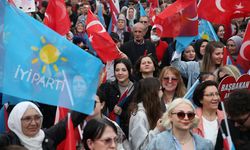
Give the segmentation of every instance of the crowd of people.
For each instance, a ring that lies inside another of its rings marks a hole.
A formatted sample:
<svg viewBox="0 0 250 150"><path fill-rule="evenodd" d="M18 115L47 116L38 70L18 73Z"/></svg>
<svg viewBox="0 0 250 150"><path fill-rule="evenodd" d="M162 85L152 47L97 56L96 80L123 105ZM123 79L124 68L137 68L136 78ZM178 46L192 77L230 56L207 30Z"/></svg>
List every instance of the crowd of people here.
<svg viewBox="0 0 250 150"><path fill-rule="evenodd" d="M105 80L101 79L96 94L93 114L88 115L73 111L70 114L74 127L80 127L81 133L80 140L76 141L77 149L82 150L106 150L110 149L127 150L166 150L170 149L183 150L221 150L226 149L223 140L229 135L236 150L247 150L250 146L250 91L245 89L239 89L232 92L224 101L222 106L218 85L226 76L232 76L237 80L242 74L237 66L223 64L224 46L235 61L236 60L242 43L247 23L247 18L239 18L232 21L233 32L230 37L226 38L224 25L213 24L214 29L220 41L210 41L206 39L199 39L188 45L179 57L172 58L175 52L175 39L171 37L167 38L161 38L163 30L158 26L153 24L149 14L149 3L145 0L130 0L126 1L120 0L120 12L117 16L117 23L114 30L109 34L123 54L123 58L119 58L106 63ZM54 118L56 107L46 105L35 102L23 101L9 108L9 116L7 124L11 132L0 134L0 147L5 149L14 150L20 149L37 150L55 149L66 137L68 116L54 125ZM89 47L84 36L86 32L86 21L88 8L97 14L97 10L101 5L105 24L107 30L111 17L109 3L105 0L98 1L98 6L95 1L81 1L73 0L66 2L66 8L71 21L71 31L66 35L67 39L92 55L96 55ZM38 7L37 11L29 14L39 21L43 21L48 1L42 1ZM159 0L159 7L154 10L157 15L175 1L173 0ZM192 98L188 99L183 97L198 80L199 84L195 87ZM140 17L139 1L149 15Z"/></svg>

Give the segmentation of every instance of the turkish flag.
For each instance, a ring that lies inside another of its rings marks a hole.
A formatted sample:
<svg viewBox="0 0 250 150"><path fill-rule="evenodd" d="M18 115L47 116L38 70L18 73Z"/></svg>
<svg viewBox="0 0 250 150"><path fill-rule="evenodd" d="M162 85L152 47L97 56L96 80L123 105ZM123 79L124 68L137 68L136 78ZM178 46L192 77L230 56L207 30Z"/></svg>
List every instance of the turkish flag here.
<svg viewBox="0 0 250 150"><path fill-rule="evenodd" d="M207 20L213 23L219 24L223 24L225 25L230 23L231 19L235 18L244 17L250 16L250 4L249 0L200 0L200 2L198 4L198 11L199 17Z"/></svg>
<svg viewBox="0 0 250 150"><path fill-rule="evenodd" d="M250 70L250 22L248 22L248 23L243 40L239 54L237 57L237 61L236 61L240 68L240 69L244 70L241 72L245 73L248 72L249 68Z"/></svg>
<svg viewBox="0 0 250 150"><path fill-rule="evenodd" d="M67 125L66 136L64 150L76 150L76 140L74 134L74 128L71 117L70 116L69 114L68 116L68 120Z"/></svg>
<svg viewBox="0 0 250 150"><path fill-rule="evenodd" d="M157 24L163 27L163 31L162 37L168 37L187 36L194 36L198 34L198 17L197 13L196 0L178 0L169 6L162 12L158 15L156 17L154 24Z"/></svg>
<svg viewBox="0 0 250 150"><path fill-rule="evenodd" d="M223 50L223 65L236 65L231 55L228 51L226 47L224 47Z"/></svg>
<svg viewBox="0 0 250 150"><path fill-rule="evenodd" d="M148 0L149 5L153 8L157 8L159 5L158 0Z"/></svg>
<svg viewBox="0 0 250 150"><path fill-rule="evenodd" d="M112 22L111 26L112 24L111 31L114 31L117 23L118 21L117 17L120 12L119 3L117 5L118 0L111 0L107 1L109 2L111 14Z"/></svg>
<svg viewBox="0 0 250 150"><path fill-rule="evenodd" d="M68 14L66 10L66 8L64 0L49 0L49 2L45 13L44 24L61 35L65 35L70 31L71 23Z"/></svg>
<svg viewBox="0 0 250 150"><path fill-rule="evenodd" d="M97 18L91 11L89 8L88 13L88 14L86 22L86 30L90 41L93 48L97 53L97 54L101 59L104 62L110 61L120 57L120 52L118 48L110 36L106 31L106 30Z"/></svg>

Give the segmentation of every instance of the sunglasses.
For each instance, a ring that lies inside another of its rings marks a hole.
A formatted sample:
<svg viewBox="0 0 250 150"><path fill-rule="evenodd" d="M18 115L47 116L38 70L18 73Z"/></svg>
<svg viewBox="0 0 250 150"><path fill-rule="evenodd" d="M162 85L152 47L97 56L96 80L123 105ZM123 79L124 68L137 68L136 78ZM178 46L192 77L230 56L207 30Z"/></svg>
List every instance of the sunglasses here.
<svg viewBox="0 0 250 150"><path fill-rule="evenodd" d="M113 141L116 145L118 142L118 138L116 137L114 138L109 138L103 139L99 139L97 140L101 141L106 145L112 145Z"/></svg>
<svg viewBox="0 0 250 150"><path fill-rule="evenodd" d="M170 81L175 83L179 80L176 78L169 77L165 77L162 79L166 82L170 82Z"/></svg>
<svg viewBox="0 0 250 150"><path fill-rule="evenodd" d="M193 112L188 112L186 113L182 111L174 113L170 113L172 114L176 114L178 118L178 119L183 120L184 120L184 119L187 115L188 120L193 120L195 117L195 113Z"/></svg>

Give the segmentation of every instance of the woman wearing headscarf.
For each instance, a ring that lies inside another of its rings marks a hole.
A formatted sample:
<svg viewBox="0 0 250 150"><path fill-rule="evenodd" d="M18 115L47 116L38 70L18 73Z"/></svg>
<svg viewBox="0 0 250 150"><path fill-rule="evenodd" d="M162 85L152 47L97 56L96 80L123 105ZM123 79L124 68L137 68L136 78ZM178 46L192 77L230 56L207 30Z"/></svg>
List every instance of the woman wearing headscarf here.
<svg viewBox="0 0 250 150"><path fill-rule="evenodd" d="M19 103L14 107L9 116L8 122L8 126L11 132L1 135L0 136L0 147L11 145L20 145L30 150L54 150L60 142L64 140L66 136L67 118L61 121L55 125L47 129L41 129L42 124L43 120L43 116L41 112L37 106L31 102L27 101L24 101ZM86 116L79 114L72 113L71 116L74 127L76 127Z"/></svg>
<svg viewBox="0 0 250 150"><path fill-rule="evenodd" d="M242 38L239 36L236 35L231 37L227 40L226 46L228 51L234 60L235 62L236 60L238 55L242 44L243 38Z"/></svg>

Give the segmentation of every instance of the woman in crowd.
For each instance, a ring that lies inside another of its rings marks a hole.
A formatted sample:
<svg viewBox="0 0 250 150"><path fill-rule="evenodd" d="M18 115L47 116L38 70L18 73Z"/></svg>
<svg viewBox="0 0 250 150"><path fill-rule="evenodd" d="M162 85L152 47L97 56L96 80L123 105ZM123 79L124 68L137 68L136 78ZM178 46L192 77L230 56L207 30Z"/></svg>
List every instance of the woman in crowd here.
<svg viewBox="0 0 250 150"><path fill-rule="evenodd" d="M220 24L217 24L213 25L213 27L215 31L215 32L217 35L221 43L222 42L224 44L226 44L225 38L224 37L225 33L225 29L224 25Z"/></svg>
<svg viewBox="0 0 250 150"><path fill-rule="evenodd" d="M199 107L196 109L196 113L200 120L200 121L197 128L193 131L206 139L210 140L213 144L214 147L215 145L218 131L220 123L224 118L223 112L218 109L218 108L220 101L220 96L218 90L218 86L216 82L214 81L204 81L204 82L198 85L195 90L193 94L193 102Z"/></svg>
<svg viewBox="0 0 250 150"><path fill-rule="evenodd" d="M211 142L202 138L198 135L191 132L192 129L197 126L199 120L196 116L195 113L195 109L191 102L188 100L182 98L178 98L173 101L169 106L167 111L163 116L163 124L166 128L167 130L155 136L151 142L149 144L147 150L168 150L172 149L181 150L213 150L213 147Z"/></svg>
<svg viewBox="0 0 250 150"><path fill-rule="evenodd" d="M208 44L208 40L202 39L200 39L196 41L194 45L196 56L197 60L202 60L203 57L205 53L205 49L207 44Z"/></svg>
<svg viewBox="0 0 250 150"><path fill-rule="evenodd" d="M161 83L162 88L164 89L162 99L167 109L167 107L173 100L174 99L178 97L182 97L185 95L186 91L186 89L180 73L176 68L171 66L168 66L163 68L160 74L159 79Z"/></svg>
<svg viewBox="0 0 250 150"><path fill-rule="evenodd" d="M217 83L220 83L225 77L230 76L234 77L236 80L241 76L241 74L239 70L236 66L232 65L228 65L220 67L216 73L215 72L216 76L216 79Z"/></svg>
<svg viewBox="0 0 250 150"><path fill-rule="evenodd" d="M147 78L150 77L158 77L159 71L158 65L156 60L151 56L153 55L144 55L146 56L142 56L136 61L134 75L135 73L135 80L138 81L141 79Z"/></svg>
<svg viewBox="0 0 250 150"><path fill-rule="evenodd" d="M193 45L192 44L188 46L187 46L183 52L182 51L182 55L181 60L184 61L196 61L196 53Z"/></svg>
<svg viewBox="0 0 250 150"><path fill-rule="evenodd" d="M212 41L213 42L209 42L205 50L205 54L203 58L200 62L192 61L186 62L182 61L178 58L177 58L172 61L171 65L175 67L180 71L182 76L188 79L187 89L189 89L194 82L198 79L200 72L209 72L214 73L216 69L223 65L223 49L224 45L220 42Z"/></svg>
<svg viewBox="0 0 250 150"><path fill-rule="evenodd" d="M136 22L138 22L138 20L136 18L136 12L137 12L135 8L133 7L129 7L127 10L126 16L128 29L130 31L132 31L133 27Z"/></svg>
<svg viewBox="0 0 250 150"><path fill-rule="evenodd" d="M120 13L119 15L118 13L118 19L116 27L114 32L118 34L121 44L122 44L130 40L131 35L130 32L127 31L127 27L125 15Z"/></svg>
<svg viewBox="0 0 250 150"><path fill-rule="evenodd" d="M95 119L99 119L103 118L106 119L110 121L116 126L117 130L117 149L120 150L130 150L129 144L125 134L124 133L120 127L116 122L111 120L103 114L104 109L105 107L106 99L105 93L99 89L98 88L97 93L95 99L95 105L94 114L91 116L95 118Z"/></svg>
<svg viewBox="0 0 250 150"><path fill-rule="evenodd" d="M28 149L43 150L55 150L58 144L65 139L66 133L67 119L66 119L47 129L42 130L41 128L43 120L43 116L39 109L36 105L31 102L24 101L19 103L14 107L9 116L8 122L8 126L10 130L10 132L6 134L0 135L0 147L11 145L19 145L23 146ZM72 112L71 116L74 127L76 127L86 116L78 113Z"/></svg>
<svg viewBox="0 0 250 150"><path fill-rule="evenodd" d="M93 119L89 121L88 121L84 129L83 134L83 142L85 150L116 150L117 148L117 144L118 140L117 135L117 129L115 125L111 122L106 119Z"/></svg>
<svg viewBox="0 0 250 150"><path fill-rule="evenodd" d="M228 51L232 57L235 62L236 60L238 55L242 44L243 38L242 38L239 36L236 35L231 37L227 40L226 46Z"/></svg>
<svg viewBox="0 0 250 150"><path fill-rule="evenodd" d="M133 101L135 102L131 103L131 111L132 111L129 124L129 140L131 149L136 150L145 150L149 142L155 135L164 130L164 129L161 124L161 120L162 114L160 98L162 95L162 90L160 84L160 83L157 78L146 78L139 81Z"/></svg>
<svg viewBox="0 0 250 150"><path fill-rule="evenodd" d="M114 71L115 81L103 83L100 88L105 94L106 103L108 115L107 116L112 120L117 122L123 130L126 135L128 135L128 125L129 115L127 111L132 95L130 94L133 92L134 88L133 81L132 83L131 77L132 67L131 62L127 59L122 58L120 59L116 59L114 62ZM119 121L116 120L117 116L119 119Z"/></svg>

